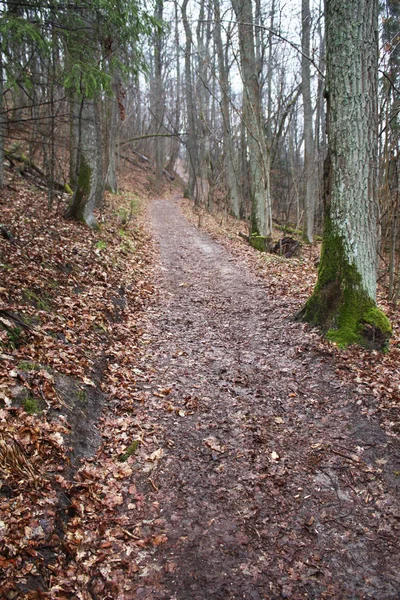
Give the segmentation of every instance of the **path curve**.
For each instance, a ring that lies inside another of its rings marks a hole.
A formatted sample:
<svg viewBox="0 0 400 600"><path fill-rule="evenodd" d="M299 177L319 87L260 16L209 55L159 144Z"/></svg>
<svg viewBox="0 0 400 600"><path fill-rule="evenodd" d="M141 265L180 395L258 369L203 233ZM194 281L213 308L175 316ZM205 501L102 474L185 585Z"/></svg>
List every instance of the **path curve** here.
<svg viewBox="0 0 400 600"><path fill-rule="evenodd" d="M382 462L390 442L380 430L357 412L357 394L337 379L329 360L308 350L306 326L283 318L275 303L273 307L265 283L255 277L246 267L207 235L190 225L182 214L177 201L159 200L152 202L151 219L160 254L159 299L150 316L149 345L141 366L148 376L143 386L149 423L155 424L155 443L160 452L151 476L139 478L137 486L158 513L148 525L160 533L159 544L141 555L143 574L135 592L138 599L178 600L306 598L360 598L389 599L400 598L399 541L400 507L398 489L383 477Z"/></svg>

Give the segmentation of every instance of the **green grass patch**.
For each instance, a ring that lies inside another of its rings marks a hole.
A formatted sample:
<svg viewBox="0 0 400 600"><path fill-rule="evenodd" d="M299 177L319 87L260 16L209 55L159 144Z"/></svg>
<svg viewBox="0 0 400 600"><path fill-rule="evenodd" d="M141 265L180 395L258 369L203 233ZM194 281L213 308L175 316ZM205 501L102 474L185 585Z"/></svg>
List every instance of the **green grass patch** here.
<svg viewBox="0 0 400 600"><path fill-rule="evenodd" d="M18 348L21 343L22 331L23 331L21 327L16 326L8 329L6 331L8 339L8 344L10 348L14 349Z"/></svg>
<svg viewBox="0 0 400 600"><path fill-rule="evenodd" d="M29 289L24 289L23 294L25 300L34 305L37 309L42 310L48 312L51 310L49 299L44 293L40 295L34 291Z"/></svg>
<svg viewBox="0 0 400 600"><path fill-rule="evenodd" d="M106 242L103 240L98 240L100 241L96 242L95 247L99 250L103 250L107 248L107 242Z"/></svg>
<svg viewBox="0 0 400 600"><path fill-rule="evenodd" d="M30 372L28 371L38 371L42 368L38 364L30 361L20 361L17 366L19 370Z"/></svg>
<svg viewBox="0 0 400 600"><path fill-rule="evenodd" d="M126 462L130 456L131 456L136 452L138 448L140 443L139 440L134 440L123 454L119 455L118 460L121 462Z"/></svg>

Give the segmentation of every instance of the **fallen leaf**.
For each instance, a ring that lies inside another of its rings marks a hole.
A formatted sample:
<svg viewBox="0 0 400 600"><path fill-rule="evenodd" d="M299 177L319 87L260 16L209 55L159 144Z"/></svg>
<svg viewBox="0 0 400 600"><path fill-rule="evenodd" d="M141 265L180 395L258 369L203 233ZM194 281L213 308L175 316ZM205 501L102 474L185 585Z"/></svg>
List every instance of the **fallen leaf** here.
<svg viewBox="0 0 400 600"><path fill-rule="evenodd" d="M164 449L160 448L159 449L153 452L147 459L153 462L160 459L163 455L163 450Z"/></svg>
<svg viewBox="0 0 400 600"><path fill-rule="evenodd" d="M215 437L208 437L203 440L204 444L210 448L214 451L221 453L225 453L225 447L218 442Z"/></svg>

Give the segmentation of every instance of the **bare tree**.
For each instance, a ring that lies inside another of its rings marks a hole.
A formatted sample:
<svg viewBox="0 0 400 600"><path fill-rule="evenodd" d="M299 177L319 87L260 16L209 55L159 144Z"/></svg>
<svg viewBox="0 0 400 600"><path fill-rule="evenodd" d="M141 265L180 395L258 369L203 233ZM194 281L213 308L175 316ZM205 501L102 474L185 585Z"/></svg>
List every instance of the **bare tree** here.
<svg viewBox="0 0 400 600"><path fill-rule="evenodd" d="M305 219L304 236L307 241L312 242L314 233L315 193L316 195L315 166L315 154L313 134L313 111L311 95L310 48L311 26L311 21L310 4L309 0L302 0L302 55L301 59L302 73L302 88L303 104L304 126L304 167L305 183L304 187L305 191L304 205L305 209Z"/></svg>
<svg viewBox="0 0 400 600"><path fill-rule="evenodd" d="M241 65L241 74L243 86L244 110L244 120L246 131L246 140L248 151L250 171L252 208L251 223L251 233L263 236L270 236L272 229L272 211L270 191L270 158L265 138L259 79L258 65L256 60L252 5L250 0L232 0L232 5L237 19Z"/></svg>

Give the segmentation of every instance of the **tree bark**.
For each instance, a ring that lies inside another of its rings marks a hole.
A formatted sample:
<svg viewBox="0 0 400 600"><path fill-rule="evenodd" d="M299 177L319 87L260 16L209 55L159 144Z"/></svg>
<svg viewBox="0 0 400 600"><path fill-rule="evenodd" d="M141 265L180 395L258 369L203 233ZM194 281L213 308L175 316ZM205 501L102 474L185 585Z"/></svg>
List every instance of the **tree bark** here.
<svg viewBox="0 0 400 600"><path fill-rule="evenodd" d="M176 72L176 82L175 91L176 95L175 100L175 112L174 116L171 120L173 124L174 131L177 135L180 130L181 118L181 62L180 57L181 53L180 46L180 26L178 9L178 5L176 2L174 6L175 26L175 38L176 66L175 64ZM169 146L169 152L168 163L166 167L167 172L171 172L175 170L175 166L179 155L180 141L178 136L171 138Z"/></svg>
<svg viewBox="0 0 400 600"><path fill-rule="evenodd" d="M106 153L106 174L105 183L106 189L115 194L118 190L117 168L116 153L116 146L118 129L118 125L120 118L120 113L118 100L120 89L120 80L114 73L112 87L113 93L111 98L106 99L106 106L108 109L106 112L108 120L107 140Z"/></svg>
<svg viewBox="0 0 400 600"><path fill-rule="evenodd" d="M98 106L94 100L83 99L79 120L79 136L77 150L77 174L74 193L66 213L66 218L73 218L94 228L98 227L94 213L94 209L102 204L103 194L102 144Z"/></svg>
<svg viewBox="0 0 400 600"><path fill-rule="evenodd" d="M164 94L162 77L163 61L162 55L163 43L163 35L161 31L157 30L154 35L154 71L153 94L153 128L154 132L158 133L162 132L164 116ZM154 138L154 151L156 171L156 188L159 192L161 188L163 167L164 167L164 138L158 136ZM164 5L163 0L156 0L155 7L155 18L161 23L163 19L163 11Z"/></svg>
<svg viewBox="0 0 400 600"><path fill-rule="evenodd" d="M311 19L309 0L302 0L302 85L304 128L304 188L305 194L304 201L305 217L304 238L309 242L313 242L314 228L315 198L316 189L315 174L315 157L313 133L313 122L312 113L310 59L309 61L310 51Z"/></svg>
<svg viewBox="0 0 400 600"><path fill-rule="evenodd" d="M198 156L196 144L196 133L194 109L191 56L192 48L192 35L187 15L187 10L188 0L184 0L181 7L182 17L186 37L185 50L185 90L187 118L187 147L189 162L189 169L188 192L189 197L193 198L195 195L196 175L198 162Z"/></svg>
<svg viewBox="0 0 400 600"><path fill-rule="evenodd" d="M251 183L252 214L251 223L251 233L263 236L270 236L272 229L272 214L270 190L270 158L265 139L258 72L255 52L253 18L251 0L232 0L232 5L237 19L241 62L241 72L243 84L243 92L245 103L244 116L250 167Z"/></svg>
<svg viewBox="0 0 400 600"><path fill-rule="evenodd" d="M228 68L225 62L222 40L220 6L219 0L214 0L214 11L215 17L214 32L218 63L219 80L221 91L221 102L220 100L223 134L224 161L226 172L226 181L228 190L230 209L233 215L239 219L240 207L240 201L235 164L235 160L233 138L231 128L231 124L229 100L229 87Z"/></svg>
<svg viewBox="0 0 400 600"><path fill-rule="evenodd" d="M313 294L300 314L308 321L322 326L330 339L340 346L357 343L372 347L383 347L392 333L388 319L376 306L377 242L377 140L378 22L378 0L356 0L344 3L340 0L326 0L327 59L326 95L328 100L328 135L329 151L325 167L325 222L322 251L316 287Z"/></svg>

